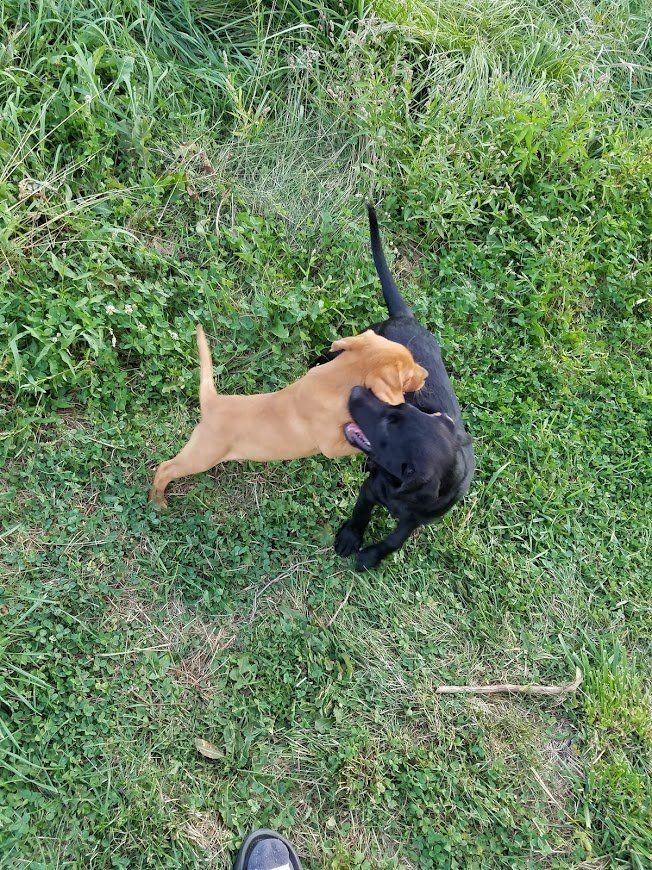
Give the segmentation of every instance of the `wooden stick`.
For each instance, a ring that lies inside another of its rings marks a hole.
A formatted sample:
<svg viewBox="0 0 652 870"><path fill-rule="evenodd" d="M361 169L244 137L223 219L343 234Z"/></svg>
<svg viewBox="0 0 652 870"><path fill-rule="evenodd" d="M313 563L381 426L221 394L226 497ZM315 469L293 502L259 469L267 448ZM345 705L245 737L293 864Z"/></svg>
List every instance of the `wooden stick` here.
<svg viewBox="0 0 652 870"><path fill-rule="evenodd" d="M559 696L576 690L582 682L583 678L580 668L576 667L576 674L574 680L567 684L559 686L543 685L490 684L486 685L464 686L444 685L438 686L435 690L437 694L472 693L477 694L515 693L544 696Z"/></svg>

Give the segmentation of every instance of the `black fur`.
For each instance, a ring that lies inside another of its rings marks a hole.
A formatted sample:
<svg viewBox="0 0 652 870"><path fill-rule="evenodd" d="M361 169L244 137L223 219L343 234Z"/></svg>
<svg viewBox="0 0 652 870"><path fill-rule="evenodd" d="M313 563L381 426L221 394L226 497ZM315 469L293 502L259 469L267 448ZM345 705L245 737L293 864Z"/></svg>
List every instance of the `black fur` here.
<svg viewBox="0 0 652 870"><path fill-rule="evenodd" d="M384 297L390 317L409 317L413 316L410 308L402 297L388 267L381 242L376 212L372 206L367 205L370 230L372 254L377 273L380 279Z"/></svg>
<svg viewBox="0 0 652 870"><path fill-rule="evenodd" d="M437 339L416 321L407 303L403 300L387 266L380 238L375 210L368 204L372 253L390 318L371 327L377 333L408 348L416 361L427 369L429 374L423 389L416 394L407 395L405 404L394 407L380 401L368 390L357 387L351 393L349 407L353 420L361 427L372 446L366 453L368 476L362 487L351 518L340 528L335 541L336 552L343 556L356 554L356 567L361 570L375 567L384 557L400 548L413 531L441 516L462 499L469 487L476 466L470 438L464 429L459 405L444 365ZM383 540L361 549L364 533L375 504L383 505L398 521L395 530Z"/></svg>

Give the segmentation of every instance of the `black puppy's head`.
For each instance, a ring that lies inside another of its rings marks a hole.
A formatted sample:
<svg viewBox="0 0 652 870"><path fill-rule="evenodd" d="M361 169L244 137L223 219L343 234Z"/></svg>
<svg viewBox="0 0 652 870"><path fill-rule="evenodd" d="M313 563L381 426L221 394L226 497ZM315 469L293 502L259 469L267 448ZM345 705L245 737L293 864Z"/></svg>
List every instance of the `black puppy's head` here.
<svg viewBox="0 0 652 870"><path fill-rule="evenodd" d="M390 406L381 401L368 389L356 386L351 392L348 405L353 421L345 426L344 433L349 443L361 450L396 480L397 492L402 495L426 489L432 509L437 508L435 503L455 475L456 459L460 447L471 442L469 436L459 432L454 421L444 414L428 414L406 403L396 406Z"/></svg>

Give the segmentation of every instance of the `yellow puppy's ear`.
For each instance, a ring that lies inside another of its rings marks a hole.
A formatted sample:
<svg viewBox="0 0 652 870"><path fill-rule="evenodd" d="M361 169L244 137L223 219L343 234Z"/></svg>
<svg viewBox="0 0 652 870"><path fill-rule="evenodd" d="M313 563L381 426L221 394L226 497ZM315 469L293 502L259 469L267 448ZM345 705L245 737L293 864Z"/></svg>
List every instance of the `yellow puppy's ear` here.
<svg viewBox="0 0 652 870"><path fill-rule="evenodd" d="M391 364L370 372L366 379L364 386L369 387L378 399L391 405L397 405L402 404L404 400L402 379L401 374L401 368L399 364Z"/></svg>
<svg viewBox="0 0 652 870"><path fill-rule="evenodd" d="M363 333L358 335L339 339L333 342L330 348L331 352L340 351L351 350L365 343L370 335L374 335L373 330L367 330Z"/></svg>
<svg viewBox="0 0 652 870"><path fill-rule="evenodd" d="M413 368L407 372L407 377L404 378L403 387L403 391L406 393L415 392L421 389L425 383L428 375L428 371L418 364L414 364Z"/></svg>

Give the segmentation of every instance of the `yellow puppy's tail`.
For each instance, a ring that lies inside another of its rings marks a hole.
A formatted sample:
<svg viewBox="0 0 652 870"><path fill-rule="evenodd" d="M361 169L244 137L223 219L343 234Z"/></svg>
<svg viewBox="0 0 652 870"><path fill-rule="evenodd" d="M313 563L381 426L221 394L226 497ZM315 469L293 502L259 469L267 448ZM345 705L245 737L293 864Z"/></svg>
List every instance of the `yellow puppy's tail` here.
<svg viewBox="0 0 652 870"><path fill-rule="evenodd" d="M200 407L203 408L205 404L212 398L217 396L217 392L214 384L213 375L213 365L210 351L203 328L199 323L196 329L196 337L199 355L200 367Z"/></svg>

